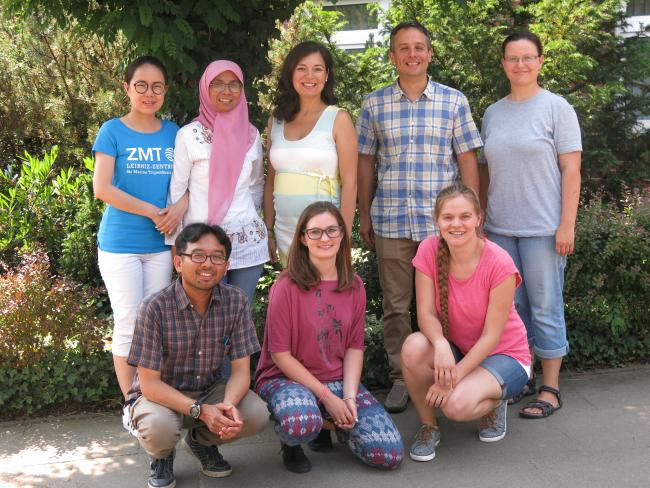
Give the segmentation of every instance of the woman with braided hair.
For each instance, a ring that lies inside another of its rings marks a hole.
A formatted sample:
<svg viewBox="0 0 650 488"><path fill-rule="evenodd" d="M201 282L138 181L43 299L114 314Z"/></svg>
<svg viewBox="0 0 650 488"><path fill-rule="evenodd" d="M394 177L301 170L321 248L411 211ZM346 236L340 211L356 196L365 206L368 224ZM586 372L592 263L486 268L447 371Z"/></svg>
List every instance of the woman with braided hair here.
<svg viewBox="0 0 650 488"><path fill-rule="evenodd" d="M506 399L518 394L528 380L531 361L524 325L514 307L515 288L520 284L521 278L510 256L503 250L482 236L481 229L482 218L477 194L461 183L454 183L440 193L436 201L435 218L441 235L429 237L421 243L415 257L417 314L420 331L409 336L403 345L401 356L405 382L420 419L421 426L410 449L410 457L417 461L429 461L435 457L435 449L440 439L435 410L439 407L448 419L459 421L479 420L479 440L492 443L503 438L506 432Z"/></svg>

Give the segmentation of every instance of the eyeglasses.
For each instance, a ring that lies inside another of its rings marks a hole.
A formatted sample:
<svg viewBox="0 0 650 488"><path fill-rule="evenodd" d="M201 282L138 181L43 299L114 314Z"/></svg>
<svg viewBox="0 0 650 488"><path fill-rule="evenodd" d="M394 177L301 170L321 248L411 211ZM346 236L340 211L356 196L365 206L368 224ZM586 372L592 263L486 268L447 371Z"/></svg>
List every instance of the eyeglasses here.
<svg viewBox="0 0 650 488"><path fill-rule="evenodd" d="M321 239L324 233L330 238L336 238L342 235L344 229L340 226L331 226L324 229L316 228L312 228L306 229L302 232L310 239L313 240L317 240Z"/></svg>
<svg viewBox="0 0 650 488"><path fill-rule="evenodd" d="M220 92L225 91L226 87L233 93L237 93L241 91L243 84L239 81L235 80L227 83L220 81L214 81L209 84L209 87L214 89L215 91Z"/></svg>
<svg viewBox="0 0 650 488"><path fill-rule="evenodd" d="M139 81L135 83L134 82L133 86L135 90L138 94L145 94L148 90L150 86L146 81ZM156 95L160 95L164 93L166 89L166 85L164 83L156 82L151 85L151 91Z"/></svg>
<svg viewBox="0 0 650 488"><path fill-rule="evenodd" d="M539 55L535 56L526 56L520 57L522 58L512 56L504 57L504 59L507 63L515 65L519 63L520 61L524 63L525 64L530 64L536 61L539 57Z"/></svg>
<svg viewBox="0 0 650 488"><path fill-rule="evenodd" d="M207 255L202 253L194 253L190 254L186 253L179 253L180 256L186 256L190 257L191 261L195 263L200 264L204 263L209 257L212 264L217 265L222 265L226 263L227 259L224 255L220 254Z"/></svg>

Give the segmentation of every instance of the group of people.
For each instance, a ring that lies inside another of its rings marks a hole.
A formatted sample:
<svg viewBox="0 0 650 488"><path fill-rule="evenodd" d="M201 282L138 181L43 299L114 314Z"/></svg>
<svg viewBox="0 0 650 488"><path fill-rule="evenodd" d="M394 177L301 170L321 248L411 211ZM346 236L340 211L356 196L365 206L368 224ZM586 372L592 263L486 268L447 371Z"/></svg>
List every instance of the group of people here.
<svg viewBox="0 0 650 488"><path fill-rule="evenodd" d="M408 454L415 461L433 460L440 437L436 415L438 408L453 421L479 420L479 440L492 443L505 437L507 404L538 392L538 397L519 412L522 417L543 419L561 407L559 372L563 356L568 353L562 296L565 257L572 253L580 184L581 135L575 111L563 98L541 88L537 76L544 60L540 40L530 32L513 33L503 41L502 65L511 87L510 94L487 108L479 134L463 93L430 80L426 72L433 55L429 33L419 22L405 22L391 30L389 57L399 73L396 82L365 97L355 128L349 113L336 107L334 63L328 49L313 41L295 45L282 64L273 111L266 130L267 169L259 131L249 122L242 69L232 61L214 60L199 79L199 116L182 128L156 117L168 89L167 71L158 59L143 55L127 67L124 89L132 104L129 114L104 123L95 142L94 194L108 204L98 232L99 264L114 314L113 353L116 375L126 401L123 420L151 458L150 488L174 487L174 451L184 428L183 444L208 477L228 476L232 470L217 446L260 432L272 420L281 444L284 465L292 472L307 473L312 467L301 446L324 452L332 448L332 431L364 464L385 469L397 469L404 457L403 441L389 413L402 412L411 398L421 423ZM382 406L360 382L363 361L366 297L363 283L353 270L350 239L357 206L362 239L376 252L383 297L384 342L393 386ZM260 347L249 309L264 262L278 260L284 269L270 291L263 343ZM543 384L537 389L532 365L534 354L540 358ZM410 307L415 292L419 332L412 333ZM250 356L261 350L251 392ZM172 282L172 265L179 277Z"/></svg>

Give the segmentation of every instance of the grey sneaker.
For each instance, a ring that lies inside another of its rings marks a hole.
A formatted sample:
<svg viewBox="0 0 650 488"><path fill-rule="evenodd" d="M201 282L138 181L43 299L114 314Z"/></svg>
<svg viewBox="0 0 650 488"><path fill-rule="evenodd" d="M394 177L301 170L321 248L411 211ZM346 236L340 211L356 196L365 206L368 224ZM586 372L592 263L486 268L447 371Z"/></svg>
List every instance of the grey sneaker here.
<svg viewBox="0 0 650 488"><path fill-rule="evenodd" d="M482 417L479 422L479 440L485 442L496 442L504 438L506 434L506 427L507 405L507 401L502 401L495 409Z"/></svg>
<svg viewBox="0 0 650 488"><path fill-rule="evenodd" d="M201 472L207 476L217 478L230 476L232 472L232 468L219 452L217 445L205 446L193 439L193 430L189 430L183 440L183 445L190 454L200 462L201 466Z"/></svg>
<svg viewBox="0 0 650 488"><path fill-rule="evenodd" d="M411 446L409 454L410 458L416 461L429 461L435 458L435 450L440 441L440 432L438 427L425 424L422 424L415 437L415 440Z"/></svg>
<svg viewBox="0 0 650 488"><path fill-rule="evenodd" d="M151 488L175 488L176 482L173 471L173 463L175 455L175 450L172 451L167 457L168 458L160 459L150 458L150 476L148 482L148 486Z"/></svg>
<svg viewBox="0 0 650 488"><path fill-rule="evenodd" d="M408 401L408 393L404 382L400 380L396 380L393 384L391 389L384 403L384 406L387 411L391 413L399 413L405 411Z"/></svg>

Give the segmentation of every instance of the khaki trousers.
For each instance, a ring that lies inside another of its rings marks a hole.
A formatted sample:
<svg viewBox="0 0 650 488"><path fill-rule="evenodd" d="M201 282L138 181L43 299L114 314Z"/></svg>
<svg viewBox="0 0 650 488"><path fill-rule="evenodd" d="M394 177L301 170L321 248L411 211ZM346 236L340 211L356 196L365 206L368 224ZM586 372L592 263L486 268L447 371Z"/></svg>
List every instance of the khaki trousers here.
<svg viewBox="0 0 650 488"><path fill-rule="evenodd" d="M416 253L419 242L408 239L392 239L375 235L375 243L377 254L379 278L383 296L383 315L382 319L384 339L384 346L388 356L390 371L390 379L394 381L403 379L400 360L400 354L402 346L406 338L412 331L410 309L414 288L414 269L411 262Z"/></svg>
<svg viewBox="0 0 650 488"><path fill-rule="evenodd" d="M152 458L159 459L166 458L175 447L180 439L182 429L194 429L194 437L200 444L207 445L223 444L260 433L269 423L269 413L265 402L259 398L257 394L249 390L237 406L244 423L242 431L236 438L225 441L221 440L218 435L210 431L204 423L170 409L141 396L131 406L131 420L138 433L137 437L142 447ZM215 404L223 401L226 382L221 380L208 391L204 403ZM196 400L203 396L203 392L182 391L186 395Z"/></svg>

